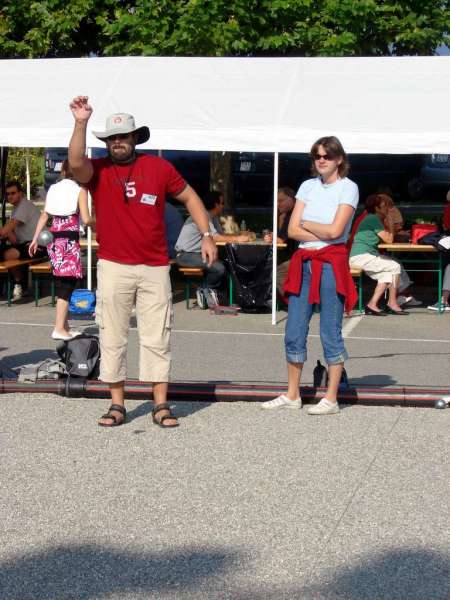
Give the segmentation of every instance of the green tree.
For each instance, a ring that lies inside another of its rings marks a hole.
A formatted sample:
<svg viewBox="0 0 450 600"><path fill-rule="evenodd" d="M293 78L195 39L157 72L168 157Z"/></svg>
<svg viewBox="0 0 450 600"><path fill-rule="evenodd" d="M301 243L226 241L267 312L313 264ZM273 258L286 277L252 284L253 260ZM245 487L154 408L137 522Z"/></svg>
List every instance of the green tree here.
<svg viewBox="0 0 450 600"><path fill-rule="evenodd" d="M367 56L393 55L431 55L440 44L448 47L450 24L449 0L138 0L132 1L120 0L5 0L0 11L0 56L32 58L40 57L107 56L121 55L138 56ZM212 162L215 183L231 190L228 179L231 172L231 156L215 153Z"/></svg>
<svg viewBox="0 0 450 600"><path fill-rule="evenodd" d="M393 55L429 55L434 53L436 47L449 41L446 35L450 28L450 13L448 3L434 0L303 0L193 0L189 1L163 0L157 2L142 0L132 8L125 6L117 10L115 21L102 21L102 28L108 41L103 50L104 55L133 55L274 56L370 56ZM211 152L211 183L214 188L224 190L227 209L233 209L232 158L230 153Z"/></svg>
<svg viewBox="0 0 450 600"><path fill-rule="evenodd" d="M137 0L133 1L120 0L5 0L0 11L0 56L25 58L101 55L161 55L249 56L266 55L314 56L430 55L441 44L447 45L450 25L449 0Z"/></svg>
<svg viewBox="0 0 450 600"><path fill-rule="evenodd" d="M26 188L26 160L28 156L30 176L30 186L32 196L36 195L39 187L43 186L44 180L44 148L11 148L8 155L6 175L6 181L16 180L20 182L25 191Z"/></svg>
<svg viewBox="0 0 450 600"><path fill-rule="evenodd" d="M437 46L446 42L450 23L449 1L429 0L166 0L139 0L132 8L125 2L116 12L114 21L102 21L102 28L109 40L103 49L104 54L161 55L248 56L265 55L324 56L431 55Z"/></svg>

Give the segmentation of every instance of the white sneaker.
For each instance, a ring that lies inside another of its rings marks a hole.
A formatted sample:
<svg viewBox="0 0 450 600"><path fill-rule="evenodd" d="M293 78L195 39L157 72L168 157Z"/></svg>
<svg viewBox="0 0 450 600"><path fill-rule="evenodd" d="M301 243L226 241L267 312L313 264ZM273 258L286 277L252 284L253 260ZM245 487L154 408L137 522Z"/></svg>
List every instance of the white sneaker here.
<svg viewBox="0 0 450 600"><path fill-rule="evenodd" d="M20 300L23 296L23 289L21 284L17 284L17 282L14 286L13 290L12 299L15 300Z"/></svg>
<svg viewBox="0 0 450 600"><path fill-rule="evenodd" d="M70 329L70 334L72 337L72 338L76 337L80 335L82 335L83 332L79 330L75 329Z"/></svg>
<svg viewBox="0 0 450 600"><path fill-rule="evenodd" d="M302 400L299 398L295 400L291 400L283 394L274 399L266 401L261 404L261 409L266 410L287 408L288 409L301 409L302 405Z"/></svg>
<svg viewBox="0 0 450 600"><path fill-rule="evenodd" d="M199 288L197 288L196 293L196 298L198 307L203 310L207 308L206 298L205 297L202 290Z"/></svg>
<svg viewBox="0 0 450 600"><path fill-rule="evenodd" d="M220 305L218 294L216 290L211 288L209 288L209 291L214 302L217 306Z"/></svg>
<svg viewBox="0 0 450 600"><path fill-rule="evenodd" d="M443 303L436 302L435 304L427 306L427 309L434 311L450 311L450 307L448 303Z"/></svg>
<svg viewBox="0 0 450 600"><path fill-rule="evenodd" d="M73 336L71 335L66 335L58 333L56 330L53 330L52 334L51 335L52 339L57 340L67 341L72 339Z"/></svg>
<svg viewBox="0 0 450 600"><path fill-rule="evenodd" d="M321 415L334 414L339 413L339 407L338 403L333 403L329 402L326 398L322 398L319 403L309 408L307 412L310 415Z"/></svg>

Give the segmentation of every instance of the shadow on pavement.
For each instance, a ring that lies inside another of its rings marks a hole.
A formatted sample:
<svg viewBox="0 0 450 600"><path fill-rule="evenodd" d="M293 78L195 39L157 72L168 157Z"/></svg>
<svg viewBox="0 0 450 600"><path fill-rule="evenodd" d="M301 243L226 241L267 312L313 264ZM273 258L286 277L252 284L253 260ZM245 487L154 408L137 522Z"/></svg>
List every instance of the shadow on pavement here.
<svg viewBox="0 0 450 600"><path fill-rule="evenodd" d="M47 349L37 349L26 353L22 353L3 357L0 360L0 364L3 368L12 369L28 364L37 363L45 360L48 358L58 358L55 350Z"/></svg>
<svg viewBox="0 0 450 600"><path fill-rule="evenodd" d="M266 587L262 590L246 589L233 596L242 600L447 600L450 596L450 581L448 575L450 567L450 557L435 551L411 548L394 550L364 557L358 565L347 564L334 573L332 571L316 573L315 577L326 582L295 587L279 586ZM276 573L268 581L277 581ZM347 560L344 555L342 560Z"/></svg>
<svg viewBox="0 0 450 600"><path fill-rule="evenodd" d="M291 598L306 600L312 599L355 600L442 600L450 598L450 556L431 550L410 548L387 551L374 556L367 556L360 564L343 568L335 573L327 583L304 587L291 594Z"/></svg>
<svg viewBox="0 0 450 600"><path fill-rule="evenodd" d="M427 352L418 351L414 352L401 352L381 354L377 355L361 356L351 356L349 360L364 359L390 358L394 357L407 356L447 356L449 352Z"/></svg>
<svg viewBox="0 0 450 600"><path fill-rule="evenodd" d="M387 387L397 385L397 381L388 375L380 374L378 375L369 375L361 377L349 377L349 382L351 387L356 387L360 385L368 386L381 387Z"/></svg>
<svg viewBox="0 0 450 600"><path fill-rule="evenodd" d="M188 402L184 401L182 402L172 401L168 400L170 405L174 407L174 414L178 417L183 418L200 411L210 406L213 402ZM127 408L127 422L128 424L136 419L149 415L150 415L154 404L150 402L144 402L139 405L131 409ZM127 407L130 407L130 402L127 402Z"/></svg>
<svg viewBox="0 0 450 600"><path fill-rule="evenodd" d="M6 600L74 600L96 600L100 598L119 597L119 594L145 594L145 597L154 598L159 594L165 592L183 595L186 591L203 588L207 579L219 573L226 573L241 561L237 554L208 548L182 548L178 551L166 552L146 552L138 553L118 550L98 545L66 545L52 548L0 563L0 596Z"/></svg>

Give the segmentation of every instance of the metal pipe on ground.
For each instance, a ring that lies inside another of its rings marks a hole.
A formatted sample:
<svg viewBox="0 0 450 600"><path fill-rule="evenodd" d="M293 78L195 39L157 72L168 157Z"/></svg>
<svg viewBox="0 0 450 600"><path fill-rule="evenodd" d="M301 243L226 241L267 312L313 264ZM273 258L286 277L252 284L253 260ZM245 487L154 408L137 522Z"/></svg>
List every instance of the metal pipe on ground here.
<svg viewBox="0 0 450 600"><path fill-rule="evenodd" d="M171 382L169 386L169 400L174 401L222 402L243 401L260 402L277 396L285 392L285 386L260 384L244 384L217 382ZM450 404L450 389L391 388L355 387L350 386L339 391L338 398L341 403L357 405L436 407L444 408ZM25 383L9 379L0 379L0 393L52 393L71 398L110 398L108 385L97 380L89 380L68 377L64 379L54 380L39 380L34 383ZM152 383L128 380L125 383L125 394L127 399L143 400L152 398ZM301 387L301 398L306 402L318 401L324 396L325 388Z"/></svg>

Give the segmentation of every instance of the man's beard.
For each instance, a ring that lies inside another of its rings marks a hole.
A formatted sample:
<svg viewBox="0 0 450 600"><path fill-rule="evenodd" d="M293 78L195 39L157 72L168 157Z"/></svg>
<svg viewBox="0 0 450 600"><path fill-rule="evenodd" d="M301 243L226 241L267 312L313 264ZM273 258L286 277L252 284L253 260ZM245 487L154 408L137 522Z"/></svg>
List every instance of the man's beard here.
<svg viewBox="0 0 450 600"><path fill-rule="evenodd" d="M127 155L123 154L119 156L114 155L110 149L108 149L108 153L109 157L113 163L120 164L128 164L134 161L136 156L135 153L135 148L133 147L129 152Z"/></svg>

